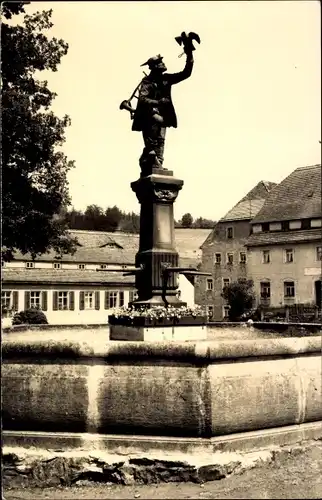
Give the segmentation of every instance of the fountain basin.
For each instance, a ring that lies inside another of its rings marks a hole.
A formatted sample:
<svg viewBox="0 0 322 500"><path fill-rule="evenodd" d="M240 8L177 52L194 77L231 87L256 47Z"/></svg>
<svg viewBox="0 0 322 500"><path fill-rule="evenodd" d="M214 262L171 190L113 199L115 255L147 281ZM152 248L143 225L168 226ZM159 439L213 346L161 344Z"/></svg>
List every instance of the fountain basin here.
<svg viewBox="0 0 322 500"><path fill-rule="evenodd" d="M102 435L163 436L183 438L210 438L311 423L322 421L322 390L321 337L314 337L226 341L182 342L113 342L95 346L85 342L51 341L3 341L2 398L3 431L54 433L77 433Z"/></svg>

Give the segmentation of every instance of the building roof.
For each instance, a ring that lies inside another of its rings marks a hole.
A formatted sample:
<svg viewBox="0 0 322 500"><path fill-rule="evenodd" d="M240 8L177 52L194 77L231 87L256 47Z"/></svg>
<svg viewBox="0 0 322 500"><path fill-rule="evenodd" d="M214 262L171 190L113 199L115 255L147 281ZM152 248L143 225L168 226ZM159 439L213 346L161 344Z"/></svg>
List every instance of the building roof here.
<svg viewBox="0 0 322 500"><path fill-rule="evenodd" d="M43 283L50 284L75 284L79 285L83 284L102 285L125 285L134 286L134 276L127 276L120 272L99 271L91 270L77 270L61 269L57 270L49 269L35 269L13 268L6 268L2 270L2 278L5 283L18 283L39 284Z"/></svg>
<svg viewBox="0 0 322 500"><path fill-rule="evenodd" d="M179 260L181 261L189 259L198 263L201 259L201 246L206 237L211 233L211 229L196 229L190 228L186 229L182 228L175 228L175 243L177 250L179 254Z"/></svg>
<svg viewBox="0 0 322 500"><path fill-rule="evenodd" d="M272 190L264 205L254 218L252 223L257 223L303 219L308 218L321 217L321 165L314 165L312 166L300 167L295 170L278 185Z"/></svg>
<svg viewBox="0 0 322 500"><path fill-rule="evenodd" d="M317 229L300 230L277 232L262 232L253 234L249 236L245 245L250 247L259 246L263 246L275 244L303 243L313 241L317 241L322 243L322 239L321 228L315 228Z"/></svg>
<svg viewBox="0 0 322 500"><path fill-rule="evenodd" d="M272 182L262 180L253 188L231 209L217 223L215 227L208 235L202 244L201 248L211 245L215 239L216 228L217 224L228 222L247 220L251 220L263 206L267 197L272 189L277 185Z"/></svg>
<svg viewBox="0 0 322 500"><path fill-rule="evenodd" d="M135 256L139 247L139 235L137 234L118 232L104 232L77 230L70 230L70 234L78 240L79 244L74 255L64 255L61 262L109 264L116 264L133 265L135 261ZM175 243L180 257L185 260L190 259L192 265L196 265L201 258L200 247L206 236L210 231L209 229L180 229L175 229ZM54 250L36 257L35 261L54 261L56 256ZM15 260L30 261L32 259L30 254L23 254L17 251L15 254Z"/></svg>
<svg viewBox="0 0 322 500"><path fill-rule="evenodd" d="M232 209L227 212L225 216L221 218L219 222L243 220L251 220L258 212L263 206L266 199L269 195L271 191L276 185L275 183L267 181L260 181L257 185L248 192Z"/></svg>

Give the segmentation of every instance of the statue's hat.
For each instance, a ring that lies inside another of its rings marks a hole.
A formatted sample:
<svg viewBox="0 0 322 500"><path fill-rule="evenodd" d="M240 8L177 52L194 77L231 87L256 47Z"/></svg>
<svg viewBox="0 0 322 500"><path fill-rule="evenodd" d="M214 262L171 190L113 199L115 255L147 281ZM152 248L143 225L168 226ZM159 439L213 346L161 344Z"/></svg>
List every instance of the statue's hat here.
<svg viewBox="0 0 322 500"><path fill-rule="evenodd" d="M143 66L148 65L149 67L150 68L154 66L160 62L164 58L159 54L155 56L148 59L145 63L141 64L141 66Z"/></svg>

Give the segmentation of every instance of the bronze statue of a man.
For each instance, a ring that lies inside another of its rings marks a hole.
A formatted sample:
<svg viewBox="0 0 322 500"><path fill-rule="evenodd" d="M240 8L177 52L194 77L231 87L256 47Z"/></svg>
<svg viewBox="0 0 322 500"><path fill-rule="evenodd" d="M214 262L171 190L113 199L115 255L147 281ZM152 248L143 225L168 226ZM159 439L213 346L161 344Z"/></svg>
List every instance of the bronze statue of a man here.
<svg viewBox="0 0 322 500"><path fill-rule="evenodd" d="M145 146L140 159L140 164L142 172L151 173L151 168L163 168L164 148L166 128L171 127L177 128L177 119L171 96L171 89L172 85L176 84L190 77L194 64L192 43L184 46L184 51L186 55L186 63L184 69L180 72L171 74L166 72L167 69L163 61L163 57L158 55L149 59L142 66L147 65L150 70L150 74L144 77L140 85L137 107L134 113L132 131L142 131Z"/></svg>

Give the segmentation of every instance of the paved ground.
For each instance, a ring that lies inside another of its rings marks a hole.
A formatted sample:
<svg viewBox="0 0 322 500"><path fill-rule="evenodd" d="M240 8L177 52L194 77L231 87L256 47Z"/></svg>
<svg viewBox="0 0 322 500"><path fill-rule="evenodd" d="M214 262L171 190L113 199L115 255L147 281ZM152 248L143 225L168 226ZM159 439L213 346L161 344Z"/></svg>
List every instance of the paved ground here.
<svg viewBox="0 0 322 500"><path fill-rule="evenodd" d="M62 342L85 342L88 344L93 344L99 347L103 348L109 340L109 327L98 329L100 330L90 329L72 329L67 326L63 329L53 329L41 332L35 331L30 331L2 333L2 341L8 340L16 342L26 341L31 342L36 342L40 340L46 341L50 341L54 340ZM249 328L245 324L238 327L224 327L218 328L212 327L208 328L208 340L249 340L282 337L286 334L278 334L275 332L263 331L259 331L253 328ZM320 331L314 335L321 336ZM304 335L299 332L299 336Z"/></svg>
<svg viewBox="0 0 322 500"><path fill-rule="evenodd" d="M40 499L45 500L99 500L118 499L122 500L135 498L146 499L173 499L177 500L186 499L322 499L322 444L318 442L303 453L278 459L271 464L250 470L239 476L233 476L220 480L199 485L191 483L172 483L153 485L131 486L124 486L105 484L84 484L67 488L27 489L23 490L8 490L4 492L4 500L35 500Z"/></svg>

